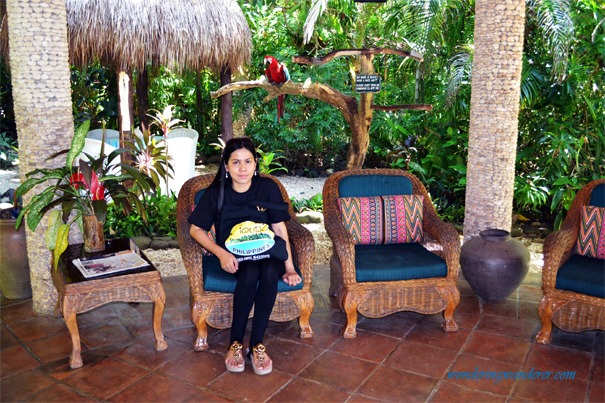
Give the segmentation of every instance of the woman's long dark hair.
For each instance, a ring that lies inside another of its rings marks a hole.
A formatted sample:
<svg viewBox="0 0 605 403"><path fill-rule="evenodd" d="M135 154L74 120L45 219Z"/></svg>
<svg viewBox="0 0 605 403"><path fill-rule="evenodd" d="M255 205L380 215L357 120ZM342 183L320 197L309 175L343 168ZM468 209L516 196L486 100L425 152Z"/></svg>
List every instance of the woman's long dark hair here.
<svg viewBox="0 0 605 403"><path fill-rule="evenodd" d="M253 156L257 164L256 165L255 173L258 177L259 173L258 155L253 142L249 137L240 137L238 138L233 138L227 141L223 150L217 173L210 186L214 186L218 187L219 191L217 202L217 206L218 214L220 215L223 208L225 187L231 184L232 178L226 176L227 172L225 167L232 153L237 150L244 148L248 150Z"/></svg>

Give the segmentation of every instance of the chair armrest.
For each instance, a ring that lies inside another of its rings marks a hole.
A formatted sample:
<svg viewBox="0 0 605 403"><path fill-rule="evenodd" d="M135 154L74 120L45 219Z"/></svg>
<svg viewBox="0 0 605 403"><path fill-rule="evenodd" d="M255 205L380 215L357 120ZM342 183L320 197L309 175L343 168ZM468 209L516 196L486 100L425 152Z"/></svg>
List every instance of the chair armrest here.
<svg viewBox="0 0 605 403"><path fill-rule="evenodd" d="M333 212L324 211L324 225L327 233L333 244L333 252L339 260L343 273L343 280L345 284L352 284L356 283L355 254L355 250L353 237L342 223L339 211Z"/></svg>
<svg viewBox="0 0 605 403"><path fill-rule="evenodd" d="M200 244L191 237L189 232L191 226L188 221L188 219L194 207L194 201L196 193L201 189L206 188L212 180L213 175L201 175L192 178L185 182L181 188L177 200L177 238L183 262L187 272L191 296L195 300L200 298L203 292L203 249Z"/></svg>
<svg viewBox="0 0 605 403"><path fill-rule="evenodd" d="M203 292L203 254L201 245L190 236L189 233L190 224L185 220L183 221L179 220L177 226L177 238L182 259L187 272L190 290L193 298L198 299Z"/></svg>
<svg viewBox="0 0 605 403"><path fill-rule="evenodd" d="M460 264L460 259L461 243L459 235L454 226L441 220L436 214L429 214L425 216L423 222L424 230L429 236L440 244L443 249L443 257L446 262L448 269L447 279L458 279Z"/></svg>
<svg viewBox="0 0 605 403"><path fill-rule="evenodd" d="M312 282L314 257L315 253L315 243L312 233L305 227L293 220L285 221L294 261L301 272L304 282L303 289L310 290Z"/></svg>
<svg viewBox="0 0 605 403"><path fill-rule="evenodd" d="M557 274L559 269L570 257L578 235L578 228L569 228L553 232L546 237L543 245L544 260L542 274L542 286L543 290L551 289L555 288Z"/></svg>

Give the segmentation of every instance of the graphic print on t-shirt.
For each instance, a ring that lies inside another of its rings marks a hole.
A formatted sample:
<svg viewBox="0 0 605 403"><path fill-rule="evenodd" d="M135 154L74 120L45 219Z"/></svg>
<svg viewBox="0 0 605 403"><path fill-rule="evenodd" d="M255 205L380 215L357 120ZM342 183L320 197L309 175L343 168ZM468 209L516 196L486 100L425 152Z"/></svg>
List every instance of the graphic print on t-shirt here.
<svg viewBox="0 0 605 403"><path fill-rule="evenodd" d="M269 228L268 224L252 222L253 221L245 221L238 224L233 227L228 238L225 243L226 248L235 255L239 256L238 260L255 260L267 258L269 254L262 254L272 248L275 243L274 238L274 234Z"/></svg>

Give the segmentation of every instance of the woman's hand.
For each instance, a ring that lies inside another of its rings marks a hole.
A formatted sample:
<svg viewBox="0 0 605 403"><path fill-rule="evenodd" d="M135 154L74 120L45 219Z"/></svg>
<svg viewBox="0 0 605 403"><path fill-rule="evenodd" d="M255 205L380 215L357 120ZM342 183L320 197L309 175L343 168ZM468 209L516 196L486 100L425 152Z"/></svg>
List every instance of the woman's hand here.
<svg viewBox="0 0 605 403"><path fill-rule="evenodd" d="M226 253L222 253L219 258L221 266L222 269L229 273L233 274L237 272L238 268L238 262L234 255L226 251L224 252Z"/></svg>
<svg viewBox="0 0 605 403"><path fill-rule="evenodd" d="M192 224L190 230L190 236L194 239L205 249L219 258L222 269L232 274L238 271L238 262L233 254L232 254L215 243L208 234L208 232L197 226Z"/></svg>
<svg viewBox="0 0 605 403"><path fill-rule="evenodd" d="M286 271L286 273L282 276L282 280L287 284L290 286L294 286L297 285L302 282L302 279L299 274L294 271Z"/></svg>

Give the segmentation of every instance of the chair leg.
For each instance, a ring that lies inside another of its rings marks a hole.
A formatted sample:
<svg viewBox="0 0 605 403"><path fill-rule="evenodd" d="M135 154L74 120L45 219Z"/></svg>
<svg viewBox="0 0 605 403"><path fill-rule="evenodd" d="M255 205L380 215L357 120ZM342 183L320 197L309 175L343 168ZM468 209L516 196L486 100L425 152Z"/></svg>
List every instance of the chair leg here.
<svg viewBox="0 0 605 403"><path fill-rule="evenodd" d="M202 307L200 302L196 301L192 308L192 317L193 321L196 326L198 333L197 337L194 344L194 351L206 351L209 347L207 339L207 335L208 335L206 319L207 315L207 311Z"/></svg>
<svg viewBox="0 0 605 403"><path fill-rule="evenodd" d="M553 300L550 296L545 295L541 300L539 306L538 311L541 322L541 328L539 332L535 338L538 343L543 344L549 344L552 339L552 316L554 311L555 311L566 303L566 301L558 300Z"/></svg>
<svg viewBox="0 0 605 403"><path fill-rule="evenodd" d="M442 327L445 332L453 332L458 331L458 326L453 317L454 312L458 304L460 299L460 295L459 291L456 286L452 286L439 290L439 292L446 301L447 305L443 313L444 320L442 324Z"/></svg>
<svg viewBox="0 0 605 403"><path fill-rule="evenodd" d="M302 296L298 299L300 312L299 320L300 330L300 338L313 338L313 332L309 323L310 317L312 312L314 308L314 300L310 295L306 295Z"/></svg>
<svg viewBox="0 0 605 403"><path fill-rule="evenodd" d="M346 326L343 331L343 338L355 338L356 336L357 313L358 301L356 297L345 291L344 293L342 305L346 313L347 318L347 322Z"/></svg>

